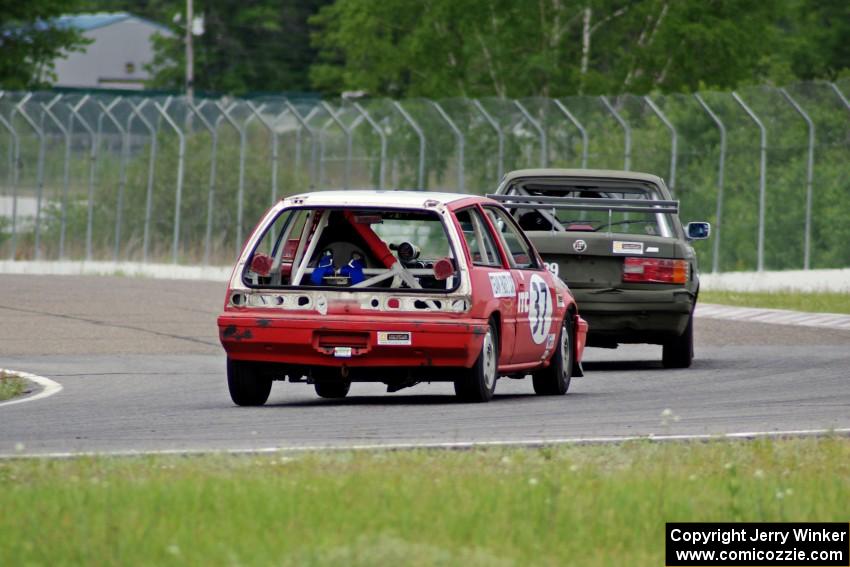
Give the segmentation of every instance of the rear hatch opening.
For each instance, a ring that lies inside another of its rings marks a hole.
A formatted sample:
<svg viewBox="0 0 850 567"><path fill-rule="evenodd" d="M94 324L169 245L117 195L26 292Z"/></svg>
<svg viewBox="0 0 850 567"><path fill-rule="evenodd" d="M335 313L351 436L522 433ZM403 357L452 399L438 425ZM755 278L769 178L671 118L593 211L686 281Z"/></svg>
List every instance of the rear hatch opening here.
<svg viewBox="0 0 850 567"><path fill-rule="evenodd" d="M400 312L466 312L470 306L468 275L447 228L446 215L434 210L366 207L358 208L297 206L282 209L261 223L237 275L241 285L235 285L228 302L228 306L328 312L329 305L344 305L367 311Z"/></svg>
<svg viewBox="0 0 850 567"><path fill-rule="evenodd" d="M377 290L392 290L396 292L421 291L428 293L450 292L458 287L460 267L457 260L457 254L446 231L442 216L435 211L394 209L350 209L327 207L315 208L300 207L284 209L266 225L256 245L249 255L242 276L242 282L251 289L313 289L344 290L352 292L373 292Z"/></svg>

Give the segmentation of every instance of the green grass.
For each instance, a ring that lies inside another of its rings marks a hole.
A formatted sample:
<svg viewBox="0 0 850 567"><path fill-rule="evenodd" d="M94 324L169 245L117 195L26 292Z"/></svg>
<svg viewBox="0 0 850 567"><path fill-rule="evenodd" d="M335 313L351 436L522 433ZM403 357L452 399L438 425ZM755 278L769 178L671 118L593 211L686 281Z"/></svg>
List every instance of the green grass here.
<svg viewBox="0 0 850 567"><path fill-rule="evenodd" d="M8 373L4 371L0 371L0 401L6 400L18 396L25 392L26 388L26 382L21 378L13 374Z"/></svg>
<svg viewBox="0 0 850 567"><path fill-rule="evenodd" d="M850 314L850 293L815 292L811 293L789 292L758 292L700 291L700 302L752 307L786 309L802 311Z"/></svg>
<svg viewBox="0 0 850 567"><path fill-rule="evenodd" d="M850 438L834 438L773 441L688 443L635 442L622 445L456 451L339 452L253 456L154 457L0 461L0 564L161 565L496 565L663 565L664 521L846 521L850 490Z"/></svg>

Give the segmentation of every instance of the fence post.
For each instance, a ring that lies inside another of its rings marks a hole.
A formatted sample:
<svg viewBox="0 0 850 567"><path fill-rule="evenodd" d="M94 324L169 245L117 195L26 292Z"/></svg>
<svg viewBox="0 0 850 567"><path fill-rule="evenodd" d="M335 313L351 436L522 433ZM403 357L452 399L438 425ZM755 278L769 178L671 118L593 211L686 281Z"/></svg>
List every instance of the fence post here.
<svg viewBox="0 0 850 567"><path fill-rule="evenodd" d="M472 104L495 131L497 135L498 150L497 181L501 180L504 172L504 134L499 124L484 108L478 99L472 99Z"/></svg>
<svg viewBox="0 0 850 567"><path fill-rule="evenodd" d="M43 131L28 114L24 108L24 106L32 96L32 93L27 93L18 103L14 108L12 112L12 118L16 112L21 115L36 135L39 140L39 146L37 162L36 183L36 210L34 231L35 233L35 242L34 259L39 260L41 256L40 229L41 215L41 206L43 195L44 180L45 142L45 136Z"/></svg>
<svg viewBox="0 0 850 567"><path fill-rule="evenodd" d="M296 172L299 172L301 169L301 161L302 163L301 154L301 135L303 127L300 121L296 118L298 125L295 136L295 146L294 167ZM312 175L312 170L311 168L309 175ZM311 138L311 145L312 143L312 136ZM287 107L285 110L289 110Z"/></svg>
<svg viewBox="0 0 850 567"><path fill-rule="evenodd" d="M89 155L89 174L87 194L87 217L86 240L86 260L91 262L93 254L93 244L92 246L93 235L94 188L98 153L99 151L99 140L95 131L87 121L80 115L78 111L89 99L91 95L86 95L74 106L67 104L68 108L72 115L72 121L77 120L88 133L91 141L91 145Z"/></svg>
<svg viewBox="0 0 850 567"><path fill-rule="evenodd" d="M605 96L600 96L601 101L624 130L624 170L629 171L631 167L631 130L628 124L610 103Z"/></svg>
<svg viewBox="0 0 850 567"><path fill-rule="evenodd" d="M797 111L807 124L808 132L807 175L804 244L804 270L810 270L811 219L812 215L813 184L814 150L816 138L815 125L806 111L790 95L785 88L779 88L780 91L792 107Z"/></svg>
<svg viewBox="0 0 850 567"><path fill-rule="evenodd" d="M16 231L17 211L17 189L19 174L18 165L20 158L20 144L19 137L11 122L0 113L0 122L9 133L13 144L10 153L10 167L12 198L12 216L10 253L9 260L15 260L17 237ZM0 92L0 99L6 93Z"/></svg>
<svg viewBox="0 0 850 567"><path fill-rule="evenodd" d="M140 122L148 129L151 139L151 147L149 155L149 162L144 223L143 234L143 263L147 262L149 248L150 232L150 225L152 218L153 192L156 159L158 150L157 131L148 119L144 117L141 111L147 104L150 99L144 99L137 107L128 102L131 112L127 124L127 135L130 136L133 118L138 117Z"/></svg>
<svg viewBox="0 0 850 567"><path fill-rule="evenodd" d="M419 126L401 105L399 101L392 101L392 104L408 124L412 127L419 138L420 142L419 155L418 178L418 190L425 190L425 180L426 138L423 131Z"/></svg>
<svg viewBox="0 0 850 567"><path fill-rule="evenodd" d="M847 110L850 110L850 101L846 98L842 92L835 83L829 83L832 89L838 97Z"/></svg>
<svg viewBox="0 0 850 567"><path fill-rule="evenodd" d="M175 197L175 206L172 245L172 263L176 264L178 260L179 237L181 214L181 206L183 185L184 171L185 149L186 144L185 135L176 123L167 112L168 102L165 107L155 103L156 108L170 127L174 130L178 137L179 144L178 151L178 160L177 179ZM238 230L241 229L241 218L238 218L237 223Z"/></svg>
<svg viewBox="0 0 850 567"><path fill-rule="evenodd" d="M278 136L273 124L269 122L261 114L267 105L263 104L256 108L250 101L246 101L247 105L253 114L268 131L270 135L272 143L271 152L271 205L274 205L277 198L277 181L278 159L279 155L278 148ZM289 110L284 110L285 114Z"/></svg>
<svg viewBox="0 0 850 567"><path fill-rule="evenodd" d="M364 108L358 103L354 101L353 106L357 111L367 122L370 126L377 134L379 138L381 146L380 153L378 189L384 189L385 183L385 166L387 151L387 145L386 134L380 126L374 120Z"/></svg>
<svg viewBox="0 0 850 567"><path fill-rule="evenodd" d="M290 113L289 109L284 107L280 113L274 115L273 119L269 122L275 127L278 126L283 117ZM280 146L280 140L278 140L278 159L280 158L280 154L279 150ZM295 190L294 182L288 190ZM275 199L277 199L277 191L276 189ZM277 185L274 186L277 187Z"/></svg>
<svg viewBox="0 0 850 567"><path fill-rule="evenodd" d="M463 134L451 118L437 102L429 99L430 103L452 130L457 139L458 149L458 191L463 192L464 190L464 153L465 139Z"/></svg>
<svg viewBox="0 0 850 567"><path fill-rule="evenodd" d="M312 131L316 133L315 143L311 143L311 166L315 172L314 178L316 187L321 187L323 176L324 143L320 131L312 127ZM309 125L312 119L319 113L319 106L315 104L304 117L304 122ZM296 131L300 135L301 130Z"/></svg>
<svg viewBox="0 0 850 567"><path fill-rule="evenodd" d="M272 142L271 165L271 206L274 206L277 196L278 191L277 182L278 158L278 139L276 131L273 124L267 121L261 114L266 105L262 104L256 109L250 101L246 101L249 108L253 114L246 121L246 125L254 115L267 128L270 134ZM279 115L275 116L275 121L290 111L286 108ZM271 238L275 239L275 234L274 225L271 228Z"/></svg>
<svg viewBox="0 0 850 567"><path fill-rule="evenodd" d="M568 109L557 99L553 99L553 101L556 106L575 127L579 130L582 140L582 147L581 168L586 168L588 159L588 135L586 129Z"/></svg>
<svg viewBox="0 0 850 567"><path fill-rule="evenodd" d="M538 121L534 119L524 106L517 100L513 100L514 105L520 112L526 120L530 123L533 128L537 130L540 138L541 150L541 154L540 167L546 168L548 164L548 154L547 139L545 130Z"/></svg>
<svg viewBox="0 0 850 567"><path fill-rule="evenodd" d="M649 96L644 96L643 98L652 111L657 115L670 132L671 136L670 176L669 181L669 185L671 192L675 192L677 157L678 139L677 132L673 124L669 121L667 117Z"/></svg>
<svg viewBox="0 0 850 567"><path fill-rule="evenodd" d="M760 131L760 169L759 192L759 212L757 250L757 271L764 271L764 249L765 227L766 180L767 134L765 126L755 113L746 104L734 90L731 95L758 127Z"/></svg>
<svg viewBox="0 0 850 567"><path fill-rule="evenodd" d="M720 245L720 239L722 224L721 220L722 218L724 185L725 162L726 150L726 129L723 123L697 92L694 97L717 126L720 134L720 141L718 171L718 192L716 208L716 226L714 234L712 265L712 272L717 273L719 269Z"/></svg>
<svg viewBox="0 0 850 567"><path fill-rule="evenodd" d="M308 122L305 118L301 116L294 106L289 101L285 101L286 106L292 114L301 127L307 131L311 138L311 153L310 176L311 187L315 189L317 178L317 145L318 141L316 131ZM296 161L300 163L300 136L296 147ZM300 134L301 129L297 130Z"/></svg>
<svg viewBox="0 0 850 567"><path fill-rule="evenodd" d="M245 124L239 125L229 113L237 105L234 103L225 109L221 100L216 103L225 120L229 122L239 133L240 140L237 205L237 218L235 239L236 255L238 255L241 250L243 242L242 235L243 224L244 204L245 168L247 137L247 130Z"/></svg>
<svg viewBox="0 0 850 567"><path fill-rule="evenodd" d="M326 148L324 131L334 122L330 119L325 121L318 130L318 145L319 149L318 162L318 187L327 187L328 185L326 181ZM319 105L319 106L314 107L305 119L305 120L309 122L312 115L317 114L316 108L321 108L324 112L324 108Z"/></svg>
<svg viewBox="0 0 850 567"><path fill-rule="evenodd" d="M322 101L321 104L322 108L327 112L331 120L338 125L345 135L346 137L346 163L344 171L344 189L350 189L351 165L352 157L352 134L350 130L338 117L330 106L326 101Z"/></svg>
<svg viewBox="0 0 850 567"><path fill-rule="evenodd" d="M40 104L43 114L52 120L64 137L65 143L65 150L63 160L63 183L60 220L59 259L63 260L65 256L64 249L67 220L67 206L70 177L71 141L71 134L68 128L64 126L61 122L50 109L62 96L58 95L46 105Z"/></svg>
<svg viewBox="0 0 850 567"><path fill-rule="evenodd" d="M115 237L113 256L113 261L117 262L119 257L121 225L123 210L123 199L126 182L126 162L129 157L129 134L121 125L119 121L111 114L110 109L122 101L122 97L116 97L109 106L105 106L101 101L96 102L102 111L98 118L97 134L98 144L102 133L103 118L107 116L114 125L121 136L122 143L121 156L119 162L119 177L118 194L116 200Z"/></svg>
<svg viewBox="0 0 850 567"><path fill-rule="evenodd" d="M200 110L208 102L204 99L199 106L195 106L192 101L187 101L187 106L191 111L200 121L210 134L211 140L210 170L209 174L207 208L206 221L204 244L204 251L202 263L205 266L209 264L211 249L212 220L213 214L215 184L216 180L217 158L218 134L217 127L210 123Z"/></svg>

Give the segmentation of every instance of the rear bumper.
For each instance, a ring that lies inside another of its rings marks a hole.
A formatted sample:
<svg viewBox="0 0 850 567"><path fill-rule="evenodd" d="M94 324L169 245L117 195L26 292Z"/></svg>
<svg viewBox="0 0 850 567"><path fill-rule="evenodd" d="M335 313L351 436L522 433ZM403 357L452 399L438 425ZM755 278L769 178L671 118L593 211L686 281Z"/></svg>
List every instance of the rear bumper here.
<svg viewBox="0 0 850 567"><path fill-rule="evenodd" d="M696 296L684 288L669 290L596 290L571 288L582 314L589 324L588 344L592 346L607 342L658 343L683 333L693 310Z"/></svg>
<svg viewBox="0 0 850 567"><path fill-rule="evenodd" d="M348 367L471 367L480 352L483 338L488 328L488 322L475 319L461 319L420 321L373 317L367 319L324 317L259 317L255 314L226 313L218 318L220 341L231 359L269 362L301 366ZM405 333L409 333L409 341L403 339Z"/></svg>

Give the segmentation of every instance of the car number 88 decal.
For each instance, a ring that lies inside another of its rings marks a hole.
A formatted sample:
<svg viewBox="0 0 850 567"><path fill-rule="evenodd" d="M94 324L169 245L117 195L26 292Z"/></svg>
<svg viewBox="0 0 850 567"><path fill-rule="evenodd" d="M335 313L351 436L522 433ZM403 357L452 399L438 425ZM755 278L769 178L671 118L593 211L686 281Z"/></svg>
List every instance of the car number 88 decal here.
<svg viewBox="0 0 850 567"><path fill-rule="evenodd" d="M530 279L528 304L528 316L531 334L533 341L537 344L542 344L547 337L549 333L553 308L550 290L544 279L535 273Z"/></svg>

